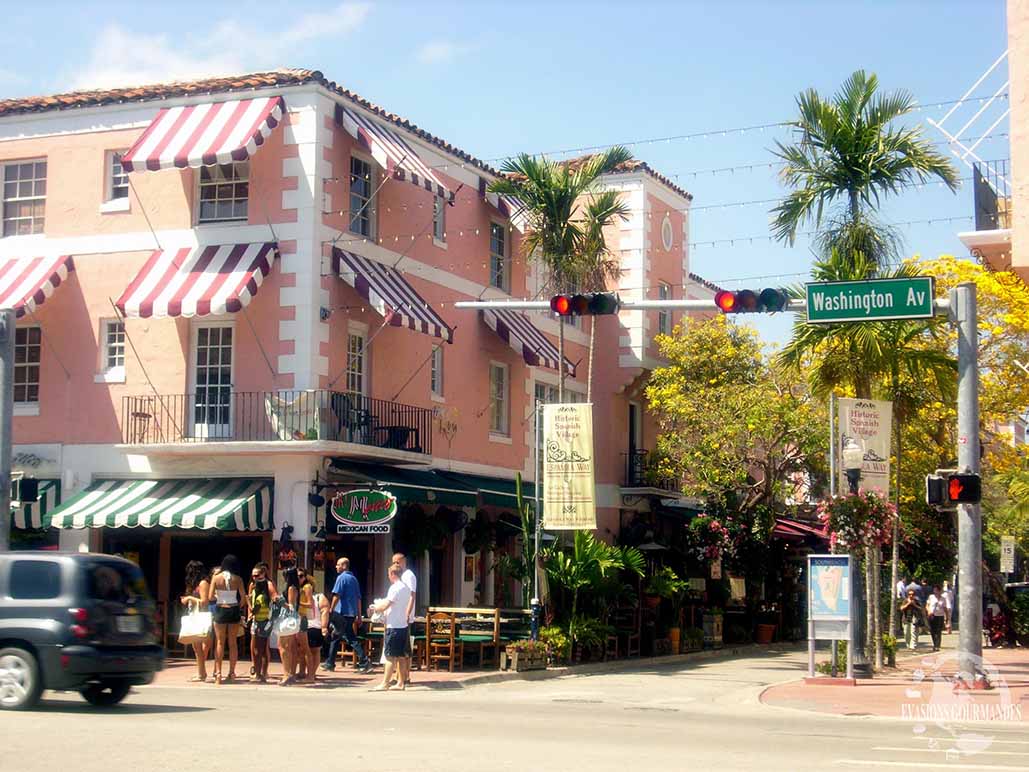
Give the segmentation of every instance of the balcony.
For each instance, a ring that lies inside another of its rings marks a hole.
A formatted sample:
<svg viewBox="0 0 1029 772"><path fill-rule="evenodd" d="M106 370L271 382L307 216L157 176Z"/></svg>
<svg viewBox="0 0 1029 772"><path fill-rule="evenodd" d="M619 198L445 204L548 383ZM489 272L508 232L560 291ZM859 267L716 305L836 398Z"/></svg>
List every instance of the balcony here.
<svg viewBox="0 0 1029 772"><path fill-rule="evenodd" d="M193 394L132 396L123 398L122 412L123 442L125 446L185 446L210 450L215 443L255 443L286 451L309 449L345 453L344 443L380 451L366 455L373 457L408 454L431 455L432 413L430 409L367 397L359 394L324 390L283 390L264 392L238 392L222 387L210 387Z"/></svg>
<svg viewBox="0 0 1029 772"><path fill-rule="evenodd" d="M975 220L975 231L989 231L1006 229L1010 227L1011 200L1010 195L1011 188L1010 165L1009 159L974 164L973 169Z"/></svg>
<svg viewBox="0 0 1029 772"><path fill-rule="evenodd" d="M623 487L635 489L648 488L671 492L677 492L679 488L678 481L672 476L661 472L658 467L657 457L644 450L636 450L622 454L625 472Z"/></svg>

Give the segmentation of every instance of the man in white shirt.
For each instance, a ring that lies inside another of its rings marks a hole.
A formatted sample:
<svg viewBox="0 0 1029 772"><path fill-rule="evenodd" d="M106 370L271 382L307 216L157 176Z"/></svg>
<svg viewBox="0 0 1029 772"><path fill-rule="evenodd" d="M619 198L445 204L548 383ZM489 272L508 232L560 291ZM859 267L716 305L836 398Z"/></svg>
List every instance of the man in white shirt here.
<svg viewBox="0 0 1029 772"><path fill-rule="evenodd" d="M386 663L383 682L372 691L385 691L391 689L394 672L399 670L398 689L405 690L410 663L407 653L409 645L409 628L408 624L411 592L408 586L401 581L402 568L395 563L389 569L390 588L385 599L372 605L372 611L385 614L384 653L386 657Z"/></svg>
<svg viewBox="0 0 1029 772"><path fill-rule="evenodd" d="M394 554L392 560L393 564L399 565L402 570L401 576L401 580L410 591L410 599L407 609L408 623L410 627L415 617L415 608L417 596L417 579L412 570L408 567L408 563L405 555L399 552ZM407 683L410 683L410 659L412 656L412 642L409 634L407 651L408 663L408 668Z"/></svg>
<svg viewBox="0 0 1029 772"><path fill-rule="evenodd" d="M946 610L948 603L945 596L941 591L939 586L935 586L928 600L927 607L927 611L932 642L933 651L939 651L941 646L942 631L944 627Z"/></svg>
<svg viewBox="0 0 1029 772"><path fill-rule="evenodd" d="M910 582L910 577L904 577L899 579L895 589L896 598L901 599L906 598L906 590L907 586Z"/></svg>
<svg viewBox="0 0 1029 772"><path fill-rule="evenodd" d="M950 587L949 582L945 581L943 585L943 597L945 601L945 632L949 635L952 631L952 623L951 623L954 604L954 597L952 589Z"/></svg>

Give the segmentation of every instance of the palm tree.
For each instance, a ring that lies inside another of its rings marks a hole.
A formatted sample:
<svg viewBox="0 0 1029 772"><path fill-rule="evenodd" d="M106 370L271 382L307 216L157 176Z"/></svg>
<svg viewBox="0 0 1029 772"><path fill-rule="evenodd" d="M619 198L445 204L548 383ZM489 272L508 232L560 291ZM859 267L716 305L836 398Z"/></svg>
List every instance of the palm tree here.
<svg viewBox="0 0 1029 772"><path fill-rule="evenodd" d="M519 212L527 222L527 233L522 242L524 255L540 260L549 270L550 279L556 291L565 291L578 286L586 243L589 239L589 216L581 210L584 196L592 192L599 178L633 157L625 147L617 146L574 163L552 161L546 158L522 154L505 162L500 170L506 175L491 183L489 191L518 199L522 207ZM559 401L563 402L565 377L564 358L564 317L559 319ZM609 219L618 216L616 212L610 212Z"/></svg>
<svg viewBox="0 0 1029 772"><path fill-rule="evenodd" d="M900 242L897 233L874 218L880 201L910 185L936 178L955 191L959 180L952 163L923 139L919 128L894 125L917 108L915 98L904 89L880 95L877 75L857 70L829 100L810 88L797 96L798 119L789 123L797 138L793 144L776 143L775 153L784 163L780 178L791 191L773 210L773 232L778 240L792 244L801 225L810 222L820 232L816 244L824 257L835 247L848 256L861 251L874 265L882 265L896 256Z"/></svg>

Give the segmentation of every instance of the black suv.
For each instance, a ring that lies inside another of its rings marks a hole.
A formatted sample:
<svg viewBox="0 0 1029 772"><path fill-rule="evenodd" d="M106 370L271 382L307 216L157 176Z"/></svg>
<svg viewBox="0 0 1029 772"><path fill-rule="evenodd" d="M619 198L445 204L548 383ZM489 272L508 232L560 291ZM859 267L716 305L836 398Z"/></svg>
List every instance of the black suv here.
<svg viewBox="0 0 1029 772"><path fill-rule="evenodd" d="M124 699L132 685L149 683L163 666L164 651L155 638L155 607L138 566L122 558L100 554L40 552L0 553L0 709L26 709L38 702L43 689L78 690L89 703L103 706L114 705Z"/></svg>

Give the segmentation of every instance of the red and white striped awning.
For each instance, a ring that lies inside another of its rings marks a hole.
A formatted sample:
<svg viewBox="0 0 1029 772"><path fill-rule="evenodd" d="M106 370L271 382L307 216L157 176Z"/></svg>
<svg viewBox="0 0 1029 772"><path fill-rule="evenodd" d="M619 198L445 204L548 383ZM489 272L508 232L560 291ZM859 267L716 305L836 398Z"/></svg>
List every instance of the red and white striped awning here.
<svg viewBox="0 0 1029 772"><path fill-rule="evenodd" d="M122 159L122 166L126 172L205 166L245 160L252 156L281 120L285 109L283 97L276 96L163 108Z"/></svg>
<svg viewBox="0 0 1029 772"><path fill-rule="evenodd" d="M74 267L70 255L54 257L12 258L0 262L0 309L14 309L18 317L33 311L50 297Z"/></svg>
<svg viewBox="0 0 1029 772"><path fill-rule="evenodd" d="M397 132L341 105L336 105L336 122L364 146L380 166L397 179L405 179L451 202L454 198L454 193L448 189L422 160L414 147Z"/></svg>
<svg viewBox="0 0 1029 772"><path fill-rule="evenodd" d="M333 252L333 271L357 291L380 314L394 326L402 326L443 340L449 343L453 343L453 330L419 294L395 268L334 247Z"/></svg>
<svg viewBox="0 0 1029 772"><path fill-rule="evenodd" d="M277 243L262 243L217 245L155 251L116 303L117 308L127 317L191 317L238 312L251 301L263 280L270 272L272 264L278 253Z"/></svg>
<svg viewBox="0 0 1029 772"><path fill-rule="evenodd" d="M513 309L483 309L483 320L504 341L513 349L522 355L526 364L557 370L560 357L558 349L530 320L523 312ZM565 357L565 367L568 374L574 376L576 367Z"/></svg>

